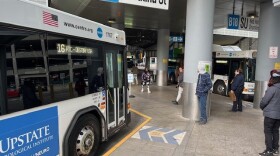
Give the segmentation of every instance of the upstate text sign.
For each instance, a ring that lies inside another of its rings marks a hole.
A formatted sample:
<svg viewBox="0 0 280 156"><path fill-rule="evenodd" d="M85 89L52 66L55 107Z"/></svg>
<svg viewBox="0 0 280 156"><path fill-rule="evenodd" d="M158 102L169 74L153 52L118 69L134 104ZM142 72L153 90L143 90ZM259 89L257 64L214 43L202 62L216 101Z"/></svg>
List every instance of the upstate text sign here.
<svg viewBox="0 0 280 156"><path fill-rule="evenodd" d="M160 9L168 10L169 4L169 0L102 0L104 1L116 3L122 3L135 5L148 7Z"/></svg>
<svg viewBox="0 0 280 156"><path fill-rule="evenodd" d="M57 107L48 108L41 110L32 112L14 117L0 120L0 156L15 156L19 155L26 156L31 156L48 155L55 156L59 155L59 148L58 125L58 116Z"/></svg>
<svg viewBox="0 0 280 156"><path fill-rule="evenodd" d="M245 17L237 15L228 15L228 19L227 24L228 22L228 27L226 28L231 29L235 29L251 31L258 31L259 25L259 19L257 18L253 18Z"/></svg>

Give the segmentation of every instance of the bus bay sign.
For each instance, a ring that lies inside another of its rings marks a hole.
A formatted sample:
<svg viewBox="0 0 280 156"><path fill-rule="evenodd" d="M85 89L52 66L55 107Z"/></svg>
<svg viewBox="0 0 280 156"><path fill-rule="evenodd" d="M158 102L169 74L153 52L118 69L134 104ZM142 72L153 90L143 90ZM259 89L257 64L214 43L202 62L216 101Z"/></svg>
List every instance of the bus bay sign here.
<svg viewBox="0 0 280 156"><path fill-rule="evenodd" d="M169 0L101 0L104 1L115 3L122 3L135 5L147 7L161 9L168 10L169 4Z"/></svg>
<svg viewBox="0 0 280 156"><path fill-rule="evenodd" d="M249 31L258 31L259 27L259 19L257 18L244 17L239 15L234 15L230 14L229 16L228 14L227 24L227 28L230 29L246 30Z"/></svg>

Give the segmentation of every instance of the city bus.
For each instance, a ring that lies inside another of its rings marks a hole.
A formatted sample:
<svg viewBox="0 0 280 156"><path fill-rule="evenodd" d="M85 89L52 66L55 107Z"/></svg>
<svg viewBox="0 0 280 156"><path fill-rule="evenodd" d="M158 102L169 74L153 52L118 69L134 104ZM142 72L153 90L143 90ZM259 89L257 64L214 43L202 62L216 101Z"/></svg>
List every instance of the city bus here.
<svg viewBox="0 0 280 156"><path fill-rule="evenodd" d="M255 50L240 51L240 50L236 51L230 50L231 51L214 50L213 55L213 67L212 71L213 77L213 92L217 94L224 95L226 96L230 90L230 84L234 77L234 71L239 68L243 69L243 74L245 78L244 91L243 89L244 98L247 100L253 99L254 94L255 82L254 84L255 79L256 57L257 51Z"/></svg>
<svg viewBox="0 0 280 156"><path fill-rule="evenodd" d="M94 156L98 150L98 145L116 133L130 123L131 118L127 93L127 72L125 47L126 43L124 31L119 30L85 19L48 7L24 0L2 0L0 7L0 112L0 156L37 156L41 155L58 156ZM21 91L21 97L11 99L7 97L7 76L14 78L8 81L12 84L16 84ZM45 78L45 83L49 89L38 94L30 77L36 77L40 75ZM10 63L11 67L7 67L7 56L11 56Z"/></svg>

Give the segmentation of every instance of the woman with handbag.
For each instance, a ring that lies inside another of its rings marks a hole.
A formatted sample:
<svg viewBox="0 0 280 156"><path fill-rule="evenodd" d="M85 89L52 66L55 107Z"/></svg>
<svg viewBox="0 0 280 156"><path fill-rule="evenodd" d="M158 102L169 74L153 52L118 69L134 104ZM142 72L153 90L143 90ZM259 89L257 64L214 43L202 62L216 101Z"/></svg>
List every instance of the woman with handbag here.
<svg viewBox="0 0 280 156"><path fill-rule="evenodd" d="M243 73L242 69L236 69L235 72L235 76L232 82L231 87L231 91L229 92L233 92L235 94L236 98L236 99L237 100L233 101L233 105L231 110L229 111L234 112L240 111L241 113L242 111L242 94L244 87L244 75L241 73Z"/></svg>

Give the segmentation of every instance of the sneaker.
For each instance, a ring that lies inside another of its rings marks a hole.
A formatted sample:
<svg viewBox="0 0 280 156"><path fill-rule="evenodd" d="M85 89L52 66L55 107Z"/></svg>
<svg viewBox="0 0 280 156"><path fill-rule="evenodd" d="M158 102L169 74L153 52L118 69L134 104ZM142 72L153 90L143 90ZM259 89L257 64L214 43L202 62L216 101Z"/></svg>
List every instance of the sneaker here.
<svg viewBox="0 0 280 156"><path fill-rule="evenodd" d="M275 156L279 155L279 150L277 149L273 149L273 155L277 155Z"/></svg>
<svg viewBox="0 0 280 156"><path fill-rule="evenodd" d="M175 99L175 101L172 101L172 103L178 105L178 103Z"/></svg>
<svg viewBox="0 0 280 156"><path fill-rule="evenodd" d="M149 91L148 89L148 93L151 93L150 89Z"/></svg>
<svg viewBox="0 0 280 156"><path fill-rule="evenodd" d="M273 156L273 152L267 150L263 151L265 152L259 153L259 156Z"/></svg>
<svg viewBox="0 0 280 156"><path fill-rule="evenodd" d="M143 88L141 91L142 92L144 92Z"/></svg>

